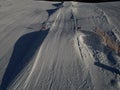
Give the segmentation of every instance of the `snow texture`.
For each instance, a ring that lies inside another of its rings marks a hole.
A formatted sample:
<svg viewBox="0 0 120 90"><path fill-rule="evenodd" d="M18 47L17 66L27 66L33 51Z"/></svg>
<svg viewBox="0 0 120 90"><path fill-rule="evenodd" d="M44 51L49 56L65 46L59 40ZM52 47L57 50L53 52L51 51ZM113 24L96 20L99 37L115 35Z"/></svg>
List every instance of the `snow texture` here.
<svg viewBox="0 0 120 90"><path fill-rule="evenodd" d="M74 2L70 1L61 3L62 2L52 2L36 0L0 0L0 90L120 90L120 54L119 50L120 40L120 2L97 3L86 3Z"/></svg>

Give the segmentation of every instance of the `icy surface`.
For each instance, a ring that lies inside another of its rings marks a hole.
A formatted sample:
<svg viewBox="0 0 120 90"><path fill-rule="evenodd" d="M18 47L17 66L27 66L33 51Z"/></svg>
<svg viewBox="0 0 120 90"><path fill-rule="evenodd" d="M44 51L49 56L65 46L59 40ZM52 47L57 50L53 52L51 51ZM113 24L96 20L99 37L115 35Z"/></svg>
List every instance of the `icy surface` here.
<svg viewBox="0 0 120 90"><path fill-rule="evenodd" d="M120 2L116 2L95 4L84 3L72 2L66 2L62 3L58 2L50 2L34 0L0 0L0 90L120 90L120 53L119 49L120 41Z"/></svg>

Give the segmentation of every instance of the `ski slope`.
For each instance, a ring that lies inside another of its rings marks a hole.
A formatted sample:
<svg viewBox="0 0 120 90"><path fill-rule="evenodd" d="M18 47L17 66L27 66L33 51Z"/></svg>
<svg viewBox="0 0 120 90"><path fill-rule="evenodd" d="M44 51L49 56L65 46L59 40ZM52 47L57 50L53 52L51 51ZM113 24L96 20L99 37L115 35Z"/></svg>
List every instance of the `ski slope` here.
<svg viewBox="0 0 120 90"><path fill-rule="evenodd" d="M95 4L89 3L71 2L62 2L64 3L56 2L52 2L32 0L0 0L0 90L120 90L120 54L119 50L120 40L120 12L120 2L94 3ZM107 39L105 35L107 35L110 40ZM117 44L119 46L114 46ZM111 48L114 47L118 49Z"/></svg>

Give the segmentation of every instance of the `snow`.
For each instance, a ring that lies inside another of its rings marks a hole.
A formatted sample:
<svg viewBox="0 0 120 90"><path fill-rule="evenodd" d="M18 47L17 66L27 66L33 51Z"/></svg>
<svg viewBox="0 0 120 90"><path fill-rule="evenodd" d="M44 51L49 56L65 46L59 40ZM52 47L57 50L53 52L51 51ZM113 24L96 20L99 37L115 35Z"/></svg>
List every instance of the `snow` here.
<svg viewBox="0 0 120 90"><path fill-rule="evenodd" d="M120 54L113 49L112 45L119 45L120 39L120 30L119 32L120 26L120 14L119 16L120 8L120 2L97 3L91 4L93 3L85 3L75 2L71 1L62 3L60 2L54 2L31 0L0 0L0 90L120 90ZM109 38L115 42L108 42L105 43L103 38L107 38L103 34L99 34L99 31L108 35ZM96 29L100 30L96 33ZM113 43L111 45L108 43Z"/></svg>

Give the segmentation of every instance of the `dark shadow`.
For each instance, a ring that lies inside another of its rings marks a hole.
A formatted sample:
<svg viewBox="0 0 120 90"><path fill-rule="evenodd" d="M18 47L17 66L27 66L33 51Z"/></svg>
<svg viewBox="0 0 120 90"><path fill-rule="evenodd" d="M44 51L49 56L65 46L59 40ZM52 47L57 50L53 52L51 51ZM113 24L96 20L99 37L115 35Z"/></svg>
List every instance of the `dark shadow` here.
<svg viewBox="0 0 120 90"><path fill-rule="evenodd" d="M48 10L47 9L48 17L55 13L59 8L57 8Z"/></svg>
<svg viewBox="0 0 120 90"><path fill-rule="evenodd" d="M104 45L103 50L103 52L107 55L112 52L113 52L113 50L107 46Z"/></svg>
<svg viewBox="0 0 120 90"><path fill-rule="evenodd" d="M63 6L63 2L59 3L51 4L56 7L59 7Z"/></svg>
<svg viewBox="0 0 120 90"><path fill-rule="evenodd" d="M74 20L74 16L71 10L71 15L70 19ZM75 26L74 25L74 27L75 27Z"/></svg>
<svg viewBox="0 0 120 90"><path fill-rule="evenodd" d="M112 52L111 52L109 53L108 53L107 57L109 61L109 62L111 65L115 65L117 63L113 55L112 56Z"/></svg>
<svg viewBox="0 0 120 90"><path fill-rule="evenodd" d="M45 30L43 31L41 30L39 31L26 34L19 38L15 44L13 52L8 65L4 74L0 88L1 88L0 90L6 90L9 85L16 77L21 71L30 61L33 56L37 50L41 45L43 42L49 31L50 30Z"/></svg>
<svg viewBox="0 0 120 90"><path fill-rule="evenodd" d="M109 38L114 41L117 41L117 38L115 34L113 33L115 32L109 31L108 30L107 35L111 37Z"/></svg>
<svg viewBox="0 0 120 90"><path fill-rule="evenodd" d="M106 65L99 62L97 62L93 63L97 66L107 70L113 73L119 74L120 76L120 71L117 69Z"/></svg>
<svg viewBox="0 0 120 90"><path fill-rule="evenodd" d="M45 0L48 1L57 1L61 2L66 1L75 1L79 2L92 3L96 3L107 2L111 2L120 1L120 0Z"/></svg>

